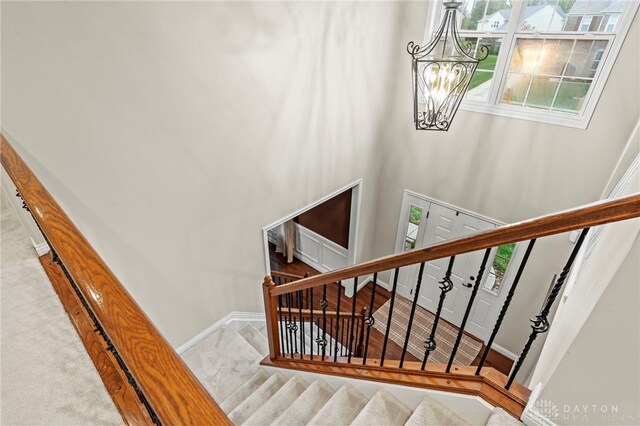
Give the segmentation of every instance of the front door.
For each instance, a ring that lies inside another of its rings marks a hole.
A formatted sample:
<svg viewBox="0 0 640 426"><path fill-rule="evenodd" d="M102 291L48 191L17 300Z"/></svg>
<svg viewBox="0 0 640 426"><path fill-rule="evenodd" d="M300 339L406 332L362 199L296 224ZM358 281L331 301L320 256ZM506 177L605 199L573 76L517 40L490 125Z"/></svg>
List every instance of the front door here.
<svg viewBox="0 0 640 426"><path fill-rule="evenodd" d="M495 228L496 224L484 219L406 192L404 199L396 252L432 245L471 234ZM515 246L504 247L492 249L466 326L465 331L483 340L488 339L506 294L507 280L506 267L514 252ZM441 314L442 318L456 326L461 324L484 254L483 250L456 256L452 270L453 289L447 293ZM450 258L444 258L426 263L418 301L419 305L432 312L436 312L440 294L439 283L445 275ZM413 301L417 280L419 265L401 268L398 277L398 293ZM510 252L505 256L505 250Z"/></svg>

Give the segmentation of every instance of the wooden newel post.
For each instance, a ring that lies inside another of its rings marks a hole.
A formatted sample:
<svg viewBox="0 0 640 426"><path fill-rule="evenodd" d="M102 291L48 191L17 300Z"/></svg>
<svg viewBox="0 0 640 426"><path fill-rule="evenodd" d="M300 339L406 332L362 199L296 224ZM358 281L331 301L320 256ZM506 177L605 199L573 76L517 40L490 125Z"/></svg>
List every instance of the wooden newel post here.
<svg viewBox="0 0 640 426"><path fill-rule="evenodd" d="M266 325L269 348L269 355L271 360L277 359L280 345L279 338L278 327L277 296L271 296L269 292L277 286L272 281L270 276L266 276L263 285L263 295L265 310Z"/></svg>

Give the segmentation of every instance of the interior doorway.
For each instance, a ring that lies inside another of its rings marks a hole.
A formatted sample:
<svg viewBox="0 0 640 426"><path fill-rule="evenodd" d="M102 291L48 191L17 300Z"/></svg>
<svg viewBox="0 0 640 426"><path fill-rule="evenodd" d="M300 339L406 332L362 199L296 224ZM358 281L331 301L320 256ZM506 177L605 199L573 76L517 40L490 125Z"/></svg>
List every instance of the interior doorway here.
<svg viewBox="0 0 640 426"><path fill-rule="evenodd" d="M355 259L362 179L360 179L285 217L263 228L263 238L265 258L265 270L267 275L272 275L273 270L292 271L294 275L300 276L305 272L311 274L326 272L355 264Z"/></svg>
<svg viewBox="0 0 640 426"><path fill-rule="evenodd" d="M435 244L499 226L500 222L450 205L407 190L404 194L395 249L396 253ZM517 244L507 244L491 250L484 274L480 279L480 289L477 294L465 329L468 333L484 341L488 339L516 272L524 250L519 250ZM479 251L456 256L452 270L453 289L448 293L444 303L441 315L443 319L456 326L461 324L485 251ZM421 289L417 303L432 313L436 311L440 295L439 282L443 279L450 259L446 258L425 263ZM418 272L418 264L411 267L401 268L398 277L398 293L408 299L413 300Z"/></svg>

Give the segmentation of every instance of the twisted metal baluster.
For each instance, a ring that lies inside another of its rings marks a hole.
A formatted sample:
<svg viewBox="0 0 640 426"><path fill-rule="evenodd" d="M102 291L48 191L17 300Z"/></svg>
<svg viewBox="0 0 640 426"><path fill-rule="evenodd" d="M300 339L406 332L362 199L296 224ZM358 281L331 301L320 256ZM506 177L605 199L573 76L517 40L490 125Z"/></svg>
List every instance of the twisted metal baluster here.
<svg viewBox="0 0 640 426"><path fill-rule="evenodd" d="M289 336L293 351L290 352L291 358L294 358L294 354L297 353L297 326L293 320L292 313L292 300L291 293L287 293L286 297L288 308L288 322L286 326L289 333Z"/></svg>
<svg viewBox="0 0 640 426"><path fill-rule="evenodd" d="M475 374L479 375L496 336L500 328L515 292L534 245L537 239L531 239L528 245L524 256L519 266L516 276L503 305L497 319L491 335L489 339L476 371Z"/></svg>
<svg viewBox="0 0 640 426"><path fill-rule="evenodd" d="M428 338L425 342L425 351L421 367L421 370L424 370L430 353L435 350L437 345L435 340L435 336L445 298L447 293L453 289L453 283L451 279L452 269L455 260L455 256L451 256L449 262L445 275L439 283L440 285L439 289L441 290L437 309L433 324Z"/></svg>
<svg viewBox="0 0 640 426"><path fill-rule="evenodd" d="M575 259L590 228L585 228L582 231L577 242L573 249L567 262L555 283L551 287L540 312L536 317L530 320L532 331L522 351L506 385L505 388L509 389L523 364L526 357L530 349L538 334L544 333L548 331L550 325L548 320L548 316L558 295L561 290L568 275Z"/></svg>
<svg viewBox="0 0 640 426"><path fill-rule="evenodd" d="M407 330L402 352L400 361L399 368L403 367L404 360L408 346L412 325L417 304L424 270L425 266L425 262L422 262L420 266L415 291L414 297L407 326Z"/></svg>
<svg viewBox="0 0 640 426"><path fill-rule="evenodd" d="M491 250L491 248L487 248L485 252L478 274L475 281L470 299L467 305L463 319L460 326L459 332L456 339L446 370L447 373L449 373L461 341L465 326L469 316L471 309L479 288L486 266Z"/></svg>
<svg viewBox="0 0 640 426"><path fill-rule="evenodd" d="M320 354L321 350L321 346L320 344L321 340L320 336L317 336L315 342L316 340L316 353L319 354ZM316 325L319 335L320 325L320 319L316 319Z"/></svg>
<svg viewBox="0 0 640 426"><path fill-rule="evenodd" d="M399 268L395 268L395 274L393 283L389 309L388 315L387 326L384 339L380 362L380 366L383 366L391 326L391 322L393 311L397 286L398 277L399 273Z"/></svg>
<svg viewBox="0 0 640 426"><path fill-rule="evenodd" d="M365 365L367 357L371 327L374 325L375 321L373 317L373 313L375 294L377 283L377 277L378 273L377 272L373 274L372 291L369 309L367 319L366 317L365 323L367 327L367 332L366 337L362 364Z"/></svg>
<svg viewBox="0 0 640 426"><path fill-rule="evenodd" d="M322 361L326 360L325 359L327 342L326 335L326 310L328 305L327 294L327 289L326 284L323 287L323 291L321 304L322 312L322 339L319 343L322 349Z"/></svg>

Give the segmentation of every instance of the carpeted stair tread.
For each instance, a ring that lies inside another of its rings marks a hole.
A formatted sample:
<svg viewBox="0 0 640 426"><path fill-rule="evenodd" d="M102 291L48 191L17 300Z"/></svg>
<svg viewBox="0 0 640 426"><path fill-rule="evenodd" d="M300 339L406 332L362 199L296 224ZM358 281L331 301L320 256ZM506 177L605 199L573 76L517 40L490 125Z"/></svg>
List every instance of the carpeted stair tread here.
<svg viewBox="0 0 640 426"><path fill-rule="evenodd" d="M285 410L308 388L309 384L300 376L295 376L290 379L267 401L243 424L248 425L254 425L259 426L272 424L279 416Z"/></svg>
<svg viewBox="0 0 640 426"><path fill-rule="evenodd" d="M196 345L182 354L182 358L195 375L215 400L224 401L237 389L250 379L259 369L259 362L265 357L259 353L236 331L229 327L222 327L209 335Z"/></svg>
<svg viewBox="0 0 640 426"><path fill-rule="evenodd" d="M257 330L251 325L247 324L238 330L239 334L250 344L252 345L257 352L264 356L266 356L269 352L268 344L267 340L264 335Z"/></svg>
<svg viewBox="0 0 640 426"><path fill-rule="evenodd" d="M259 369L256 373L226 399L222 403L220 406L223 411L228 414L233 411L236 407L246 399L272 376L264 369Z"/></svg>
<svg viewBox="0 0 640 426"><path fill-rule="evenodd" d="M469 424L452 412L445 406L431 398L425 397L414 411L410 418L405 424L405 426L443 425L452 426L460 426Z"/></svg>
<svg viewBox="0 0 640 426"><path fill-rule="evenodd" d="M334 394L334 390L328 384L319 378L309 386L272 424L279 425L297 426L307 424Z"/></svg>
<svg viewBox="0 0 640 426"><path fill-rule="evenodd" d="M333 396L316 414L309 423L311 425L348 425L357 417L360 411L364 408L368 401L366 397L352 386L348 384L344 384Z"/></svg>
<svg viewBox="0 0 640 426"><path fill-rule="evenodd" d="M487 423L488 426L510 426L521 425L524 424L514 417L509 414L504 410L500 408L496 407L493 412L490 416Z"/></svg>
<svg viewBox="0 0 640 426"><path fill-rule="evenodd" d="M267 401L287 382L287 378L280 373L275 373L266 381L252 394L241 403L229 414L229 418L234 424L238 425L242 424L248 419Z"/></svg>
<svg viewBox="0 0 640 426"><path fill-rule="evenodd" d="M376 393L353 421L351 424L362 426L376 425L380 426L385 425L393 426L398 425L402 425L408 420L412 413L412 410L402 403L396 398L388 392L381 390Z"/></svg>

